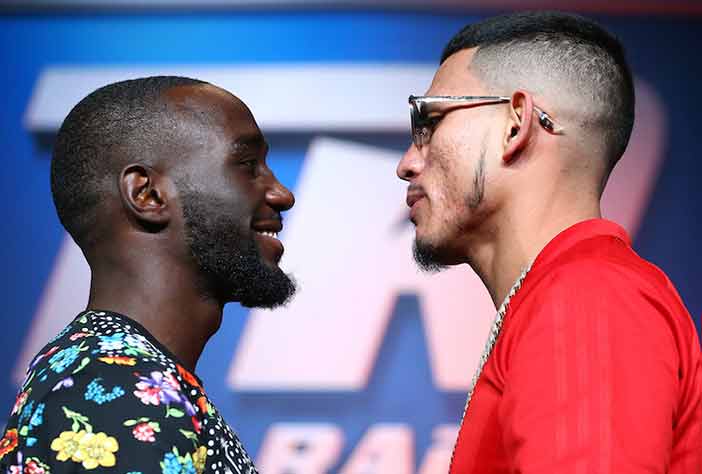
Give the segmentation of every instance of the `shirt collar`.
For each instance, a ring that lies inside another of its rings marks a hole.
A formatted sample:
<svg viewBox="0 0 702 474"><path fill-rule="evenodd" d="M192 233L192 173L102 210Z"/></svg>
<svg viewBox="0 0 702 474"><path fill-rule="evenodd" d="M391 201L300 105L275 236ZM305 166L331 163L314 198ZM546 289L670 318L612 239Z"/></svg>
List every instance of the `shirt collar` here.
<svg viewBox="0 0 702 474"><path fill-rule="evenodd" d="M631 240L625 229L615 222L604 219L589 219L575 224L562 231L553 238L541 251L534 262L533 266L544 265L552 261L558 256L579 242L593 237L602 236L608 236L616 238L624 242L627 246L631 246Z"/></svg>
<svg viewBox="0 0 702 474"><path fill-rule="evenodd" d="M185 368L178 357L174 354L154 336L142 325L138 322L130 317L123 314L108 310L90 309L79 314L78 318L84 315L88 315L92 318L101 319L100 312L104 314L120 321L123 325L131 325L139 334L143 336L158 350L173 361L179 367L189 375L191 375L197 383L192 385L198 385L204 391L202 380L197 375Z"/></svg>

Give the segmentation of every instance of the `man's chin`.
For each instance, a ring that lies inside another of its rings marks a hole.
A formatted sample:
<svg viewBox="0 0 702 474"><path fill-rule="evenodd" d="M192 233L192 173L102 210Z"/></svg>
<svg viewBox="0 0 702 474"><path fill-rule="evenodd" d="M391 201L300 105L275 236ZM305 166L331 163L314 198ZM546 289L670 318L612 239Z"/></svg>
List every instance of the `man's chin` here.
<svg viewBox="0 0 702 474"><path fill-rule="evenodd" d="M274 268L270 268L270 272L265 278L261 278L256 281L252 281L250 286L246 290L238 294L236 300L243 306L249 308L253 308L274 309L285 305L291 301L297 290L297 286L293 277L284 273L284 272L274 264Z"/></svg>
<svg viewBox="0 0 702 474"><path fill-rule="evenodd" d="M446 269L448 266L442 258L442 253L440 248L427 242L417 239L415 239L413 246L413 253L414 259L420 269L425 272L432 273L437 273Z"/></svg>

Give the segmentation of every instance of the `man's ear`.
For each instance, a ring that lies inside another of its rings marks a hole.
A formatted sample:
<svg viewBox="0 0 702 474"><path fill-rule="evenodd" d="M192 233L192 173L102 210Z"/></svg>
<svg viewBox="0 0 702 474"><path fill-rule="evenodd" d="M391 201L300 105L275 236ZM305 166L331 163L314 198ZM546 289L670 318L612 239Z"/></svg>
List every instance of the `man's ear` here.
<svg viewBox="0 0 702 474"><path fill-rule="evenodd" d="M141 164L130 164L124 168L120 174L119 186L122 202L130 216L145 227L152 230L158 230L168 225L171 218L168 193L166 187L166 182L161 175L152 168Z"/></svg>
<svg viewBox="0 0 702 474"><path fill-rule="evenodd" d="M528 144L532 132L533 100L531 94L522 90L516 90L513 95L510 104L510 114L504 134L503 141L503 162L509 163L518 158L520 153Z"/></svg>

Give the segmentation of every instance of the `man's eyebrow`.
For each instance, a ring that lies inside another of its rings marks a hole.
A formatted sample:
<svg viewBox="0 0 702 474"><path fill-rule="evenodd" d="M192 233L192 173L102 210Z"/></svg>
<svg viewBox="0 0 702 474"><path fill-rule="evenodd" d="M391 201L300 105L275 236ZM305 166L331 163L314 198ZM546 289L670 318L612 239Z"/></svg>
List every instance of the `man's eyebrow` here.
<svg viewBox="0 0 702 474"><path fill-rule="evenodd" d="M236 153L246 149L252 149L267 150L269 146L262 134L258 133L248 134L242 135L232 142L232 151Z"/></svg>

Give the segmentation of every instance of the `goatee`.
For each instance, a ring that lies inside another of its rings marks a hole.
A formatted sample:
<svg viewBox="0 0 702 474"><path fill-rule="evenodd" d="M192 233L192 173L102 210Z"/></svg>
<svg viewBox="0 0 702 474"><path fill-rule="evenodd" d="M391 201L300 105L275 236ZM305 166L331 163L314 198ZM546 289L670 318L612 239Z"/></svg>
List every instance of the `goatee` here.
<svg viewBox="0 0 702 474"><path fill-rule="evenodd" d="M413 246L413 253L414 259L420 269L421 270L430 273L437 273L447 268L447 266L440 263L440 252L438 248L428 243L415 239Z"/></svg>

